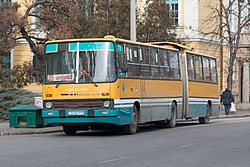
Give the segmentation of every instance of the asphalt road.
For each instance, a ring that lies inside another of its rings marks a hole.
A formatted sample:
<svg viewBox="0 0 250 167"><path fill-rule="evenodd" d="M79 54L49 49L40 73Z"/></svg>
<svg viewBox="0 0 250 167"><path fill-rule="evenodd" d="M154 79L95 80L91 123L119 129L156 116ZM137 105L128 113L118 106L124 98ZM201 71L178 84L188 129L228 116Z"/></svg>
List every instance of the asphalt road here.
<svg viewBox="0 0 250 167"><path fill-rule="evenodd" d="M61 133L34 135L12 136L0 136L0 166L3 167L101 167L105 166L110 167L170 167L250 167L250 117L245 118L221 119L212 120L211 124L203 125L198 124L197 121L187 122L180 122L176 128L172 129L160 129L150 126L141 127L140 132L135 135L123 135L117 132L105 131L80 132L77 136L67 136Z"/></svg>

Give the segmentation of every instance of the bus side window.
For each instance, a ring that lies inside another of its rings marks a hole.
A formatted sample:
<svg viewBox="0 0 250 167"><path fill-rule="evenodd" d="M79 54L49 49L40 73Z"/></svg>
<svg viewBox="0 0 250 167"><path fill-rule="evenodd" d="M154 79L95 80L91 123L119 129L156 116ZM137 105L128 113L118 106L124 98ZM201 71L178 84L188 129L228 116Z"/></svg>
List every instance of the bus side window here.
<svg viewBox="0 0 250 167"><path fill-rule="evenodd" d="M179 57L178 53L174 51L170 51L169 54L170 59L170 63L171 73L170 78L175 79L180 79L180 68L179 61Z"/></svg>
<svg viewBox="0 0 250 167"><path fill-rule="evenodd" d="M214 59L210 59L210 63L211 77L212 82L218 82L217 79L217 73L216 68L217 70L216 65L216 60Z"/></svg>
<svg viewBox="0 0 250 167"><path fill-rule="evenodd" d="M187 63L188 77L189 80L194 80L195 76L194 78L195 74L195 70L194 65L193 55L188 53L187 56Z"/></svg>
<svg viewBox="0 0 250 167"><path fill-rule="evenodd" d="M139 77L140 75L140 65L139 61L138 48L134 45L130 45L130 57L133 58L129 61L131 62L128 62L128 76L135 77Z"/></svg>
<svg viewBox="0 0 250 167"><path fill-rule="evenodd" d="M195 80L198 81L202 81L203 79L202 65L202 61L200 56L196 55L194 55L195 69Z"/></svg>
<svg viewBox="0 0 250 167"><path fill-rule="evenodd" d="M150 53L150 58L151 68L151 72L152 78L159 78L159 64L158 53L158 49L154 48L151 48Z"/></svg>
<svg viewBox="0 0 250 167"><path fill-rule="evenodd" d="M203 66L203 72L205 81L209 81L207 82L211 81L211 75L210 70L209 59L205 57L202 57L203 64L202 62Z"/></svg>
<svg viewBox="0 0 250 167"><path fill-rule="evenodd" d="M170 71L169 62L168 52L167 50L160 49L159 52L159 56L160 72L160 78L162 79L166 79L170 78L168 76Z"/></svg>
<svg viewBox="0 0 250 167"><path fill-rule="evenodd" d="M142 51L142 59L140 63L141 63L141 76L144 78L149 78L150 76L150 71L149 56L149 52L150 50L146 47L141 47Z"/></svg>

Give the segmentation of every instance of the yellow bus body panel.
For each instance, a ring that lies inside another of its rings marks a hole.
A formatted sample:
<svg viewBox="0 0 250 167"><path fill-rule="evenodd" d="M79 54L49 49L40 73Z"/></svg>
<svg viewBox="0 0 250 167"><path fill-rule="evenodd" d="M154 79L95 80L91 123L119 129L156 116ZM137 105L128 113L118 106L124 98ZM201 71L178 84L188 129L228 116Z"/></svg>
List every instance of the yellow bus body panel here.
<svg viewBox="0 0 250 167"><path fill-rule="evenodd" d="M154 97L178 97L182 96L182 85L181 81L167 80L150 80L130 79L120 79L121 90L121 94L120 97L123 98L138 98L143 97L147 98Z"/></svg>
<svg viewBox="0 0 250 167"><path fill-rule="evenodd" d="M218 94L219 89L218 84L207 83L195 82L190 82L190 80L188 86L189 90L189 96L192 97L200 97L215 98L219 98L219 92Z"/></svg>
<svg viewBox="0 0 250 167"><path fill-rule="evenodd" d="M57 100L76 99L95 99L106 98L110 98L111 94L110 93L110 83L105 83L101 84L97 84L97 88L94 84L59 84L56 89L56 85L44 85L43 88L43 100Z"/></svg>

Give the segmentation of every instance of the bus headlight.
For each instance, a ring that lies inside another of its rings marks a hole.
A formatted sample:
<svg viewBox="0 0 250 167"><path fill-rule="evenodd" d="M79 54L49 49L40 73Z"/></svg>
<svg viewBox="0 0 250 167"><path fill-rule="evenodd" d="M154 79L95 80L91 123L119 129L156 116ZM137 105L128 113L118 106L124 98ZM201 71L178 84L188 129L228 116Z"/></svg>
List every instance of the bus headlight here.
<svg viewBox="0 0 250 167"><path fill-rule="evenodd" d="M103 104L103 105L105 108L109 108L111 104L111 102L107 100L108 101L104 101Z"/></svg>
<svg viewBox="0 0 250 167"><path fill-rule="evenodd" d="M51 109L52 107L52 102L46 102L46 104L45 105L47 109Z"/></svg>

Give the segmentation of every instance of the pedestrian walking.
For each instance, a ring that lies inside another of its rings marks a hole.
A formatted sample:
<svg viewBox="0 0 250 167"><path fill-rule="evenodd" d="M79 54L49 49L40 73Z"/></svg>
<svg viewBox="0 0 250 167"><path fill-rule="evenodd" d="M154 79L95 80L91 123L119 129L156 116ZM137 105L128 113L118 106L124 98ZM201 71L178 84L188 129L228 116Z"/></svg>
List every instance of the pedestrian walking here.
<svg viewBox="0 0 250 167"><path fill-rule="evenodd" d="M222 93L220 102L222 102L224 106L226 116L227 115L228 115L230 111L232 101L234 104L234 98L231 92L227 87L223 93Z"/></svg>

